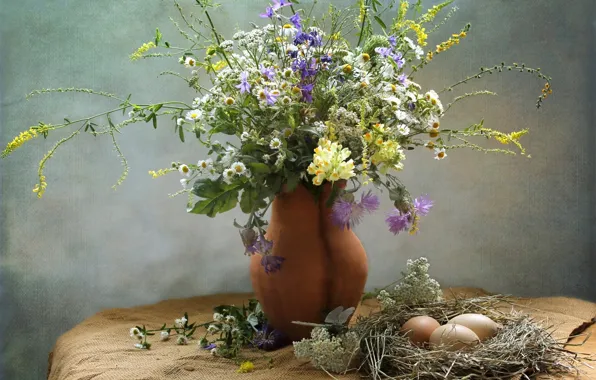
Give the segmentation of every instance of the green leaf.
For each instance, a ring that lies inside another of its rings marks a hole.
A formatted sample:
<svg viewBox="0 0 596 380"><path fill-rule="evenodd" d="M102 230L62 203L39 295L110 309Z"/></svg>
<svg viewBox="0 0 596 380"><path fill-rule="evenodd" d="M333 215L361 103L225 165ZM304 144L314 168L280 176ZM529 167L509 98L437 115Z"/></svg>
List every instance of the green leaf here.
<svg viewBox="0 0 596 380"><path fill-rule="evenodd" d="M247 321L252 327L256 327L259 323L259 321L256 315L255 314L251 314L247 317Z"/></svg>
<svg viewBox="0 0 596 380"><path fill-rule="evenodd" d="M180 139L183 142L185 142L184 135L184 129L181 125L178 130Z"/></svg>
<svg viewBox="0 0 596 380"><path fill-rule="evenodd" d="M163 104L157 104L152 107L153 111L154 112L156 113L157 112L162 108Z"/></svg>
<svg viewBox="0 0 596 380"><path fill-rule="evenodd" d="M155 45L158 46L160 41L161 41L162 35L162 33L160 32L158 28L156 28L156 34L155 41Z"/></svg>
<svg viewBox="0 0 596 380"><path fill-rule="evenodd" d="M241 196L240 203L240 207L243 212L247 214L260 209L266 207L267 203L264 201L263 196L257 189L252 187L247 187L249 188L245 188Z"/></svg>
<svg viewBox="0 0 596 380"><path fill-rule="evenodd" d="M203 199L195 203L195 205L191 208L187 209L188 213L203 214L213 218L219 213L223 213L232 209L237 205L239 192L243 184L235 184L229 185L219 181L214 181L210 179L206 179L196 181L192 191L192 193Z"/></svg>
<svg viewBox="0 0 596 380"><path fill-rule="evenodd" d="M164 43L167 48L170 48L170 43L166 41L165 43L164 41Z"/></svg>
<svg viewBox="0 0 596 380"><path fill-rule="evenodd" d="M152 120L153 125L154 129L157 129L157 119L154 113Z"/></svg>
<svg viewBox="0 0 596 380"><path fill-rule="evenodd" d="M147 116L146 116L144 120L145 122L149 122L155 115L153 112L151 113Z"/></svg>
<svg viewBox="0 0 596 380"><path fill-rule="evenodd" d="M375 21L384 29L385 29L386 31L387 27L383 21L377 16L374 16Z"/></svg>
<svg viewBox="0 0 596 380"><path fill-rule="evenodd" d="M253 174L268 174L272 171L271 170L269 166L263 163L257 162L253 162L248 164Z"/></svg>

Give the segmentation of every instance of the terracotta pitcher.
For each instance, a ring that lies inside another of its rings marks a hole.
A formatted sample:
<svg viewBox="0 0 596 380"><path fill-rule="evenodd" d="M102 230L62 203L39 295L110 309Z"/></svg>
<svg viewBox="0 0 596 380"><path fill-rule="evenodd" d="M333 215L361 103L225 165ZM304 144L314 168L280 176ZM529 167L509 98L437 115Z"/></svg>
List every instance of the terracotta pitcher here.
<svg viewBox="0 0 596 380"><path fill-rule="evenodd" d="M296 341L309 336L311 327L296 325L291 321L321 323L326 313L337 306L352 307L358 304L366 282L367 274L367 261L366 254L359 240L351 230L343 230L331 224L330 216L331 210L326 208L326 200L330 192L330 187L324 189L319 204L307 189L300 184L292 193L282 193L275 197L272 207L272 212L266 238L273 241L273 255L285 258L280 270L267 274L262 267L260 253L252 256L250 266L251 279L254 291L271 325Z"/></svg>

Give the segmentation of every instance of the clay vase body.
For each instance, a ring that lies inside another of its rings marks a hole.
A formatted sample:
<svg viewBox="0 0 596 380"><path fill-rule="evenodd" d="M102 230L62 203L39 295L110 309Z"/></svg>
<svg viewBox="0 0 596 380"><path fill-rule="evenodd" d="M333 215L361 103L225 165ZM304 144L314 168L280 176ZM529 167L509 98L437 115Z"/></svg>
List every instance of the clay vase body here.
<svg viewBox="0 0 596 380"><path fill-rule="evenodd" d="M312 194L300 184L292 193L282 193L275 197L266 237L273 242L273 255L285 258L280 270L267 274L261 264L261 254L251 256L250 271L253 289L272 327L282 332L294 341L310 336L311 327L293 324L292 321L321 323L328 312L337 306L356 307L361 297L366 281L368 271L366 254L359 240L351 230L338 228L331 223L330 216L331 210L326 208L325 201L331 189L324 189L321 200L318 204Z"/></svg>

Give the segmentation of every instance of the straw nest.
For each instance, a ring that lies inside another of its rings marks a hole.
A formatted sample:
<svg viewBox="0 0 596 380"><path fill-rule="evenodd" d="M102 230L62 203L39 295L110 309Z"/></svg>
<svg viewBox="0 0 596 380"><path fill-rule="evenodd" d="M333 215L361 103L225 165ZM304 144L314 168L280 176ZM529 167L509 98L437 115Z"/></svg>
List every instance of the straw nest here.
<svg viewBox="0 0 596 380"><path fill-rule="evenodd" d="M360 317L353 329L360 335L361 365L359 371L374 379L485 379L530 378L539 373L554 374L577 372L578 358L576 354L564 349L563 344L552 336L553 328L542 326L527 315L516 312L500 312L509 300L503 296L487 296L467 299L458 298L417 306L397 305L386 308L379 312L367 317ZM496 336L464 351L452 352L439 349L432 350L415 346L399 333L400 326L413 316L426 315L434 318L442 324L454 317L464 313L479 313L487 316L504 326Z"/></svg>

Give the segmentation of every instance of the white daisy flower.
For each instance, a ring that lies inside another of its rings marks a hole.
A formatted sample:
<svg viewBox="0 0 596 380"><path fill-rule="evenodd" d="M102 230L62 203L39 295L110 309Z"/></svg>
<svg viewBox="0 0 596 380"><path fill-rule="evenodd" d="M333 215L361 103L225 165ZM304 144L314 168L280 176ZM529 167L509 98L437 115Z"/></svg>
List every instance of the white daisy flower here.
<svg viewBox="0 0 596 380"><path fill-rule="evenodd" d="M207 329L208 332L213 334L219 331L219 328L215 325L209 325Z"/></svg>
<svg viewBox="0 0 596 380"><path fill-rule="evenodd" d="M182 124L186 121L182 118L178 118L176 124L177 122L177 126L179 126L184 125Z"/></svg>
<svg viewBox="0 0 596 380"><path fill-rule="evenodd" d="M229 106L233 105L235 102L234 98L230 97L228 97L224 99L224 103Z"/></svg>
<svg viewBox="0 0 596 380"><path fill-rule="evenodd" d="M187 321L188 320L184 317L177 319L175 319L175 326L179 328L183 328Z"/></svg>
<svg viewBox="0 0 596 380"><path fill-rule="evenodd" d="M286 24L282 26L280 33L283 37L293 37L297 34L298 30L291 24Z"/></svg>
<svg viewBox="0 0 596 380"><path fill-rule="evenodd" d="M169 340L170 335L169 332L165 331L161 331L160 335L160 339L161 341L165 341Z"/></svg>
<svg viewBox="0 0 596 380"><path fill-rule="evenodd" d="M246 171L246 167L244 163L237 161L239 162L235 162L231 165L231 169L233 169L235 173L235 174L240 176L244 174Z"/></svg>
<svg viewBox="0 0 596 380"><path fill-rule="evenodd" d="M282 99L282 103L283 105L287 105L291 104L292 101L290 97L286 96L285 95Z"/></svg>
<svg viewBox="0 0 596 380"><path fill-rule="evenodd" d="M370 55L366 53L361 53L355 60L355 65L359 67L360 68L364 68L369 66L370 59Z"/></svg>
<svg viewBox="0 0 596 380"><path fill-rule="evenodd" d="M185 57L184 66L188 68L192 68L196 67L196 61L193 57L189 56Z"/></svg>
<svg viewBox="0 0 596 380"><path fill-rule="evenodd" d="M407 126L403 124L399 124L401 125L398 125L397 130L398 133L404 136L408 135L410 132L410 128Z"/></svg>
<svg viewBox="0 0 596 380"><path fill-rule="evenodd" d="M246 131L242 132L242 133L240 137L241 141L245 142L246 141L248 140L250 136L248 132Z"/></svg>
<svg viewBox="0 0 596 380"><path fill-rule="evenodd" d="M401 104L401 100L398 97L394 96L388 96L382 99L390 103L393 107L397 107Z"/></svg>
<svg viewBox="0 0 596 380"><path fill-rule="evenodd" d="M273 138L270 143L269 145L271 149L277 150L281 148L282 146L281 140L278 138Z"/></svg>
<svg viewBox="0 0 596 380"><path fill-rule="evenodd" d="M201 110L197 109L196 109L188 112L187 112L186 116L186 120L192 121L196 121L200 119L201 118L203 113Z"/></svg>
<svg viewBox="0 0 596 380"><path fill-rule="evenodd" d="M380 72L383 78L388 79L388 78L392 78L395 72L394 66L392 64L385 62L380 69Z"/></svg>
<svg viewBox="0 0 596 380"><path fill-rule="evenodd" d="M229 169L225 169L222 174L223 174L223 179L227 184L231 184L233 180L235 173L235 171L231 168L227 168Z"/></svg>
<svg viewBox="0 0 596 380"><path fill-rule="evenodd" d="M237 319L233 316L231 315L227 315L225 319L227 323L231 323L230 324L235 322L236 320Z"/></svg>
<svg viewBox="0 0 596 380"><path fill-rule="evenodd" d="M176 343L179 345L187 345L189 341L189 340L186 336L182 335L179 335Z"/></svg>
<svg viewBox="0 0 596 380"><path fill-rule="evenodd" d="M130 337L133 337L138 338L139 335L141 335L140 330L135 327L134 327L129 330Z"/></svg>
<svg viewBox="0 0 596 380"><path fill-rule="evenodd" d="M223 321L224 320L224 316L220 313L214 313L213 316L213 320L219 322Z"/></svg>
<svg viewBox="0 0 596 380"><path fill-rule="evenodd" d="M198 161L197 165L201 171L201 172L205 172L210 170L213 166L213 162L212 159L208 158L210 159L202 160Z"/></svg>
<svg viewBox="0 0 596 380"><path fill-rule="evenodd" d="M441 160L447 157L447 155L445 152L445 148L440 148L442 149L436 148L435 149L435 157L433 157L437 160Z"/></svg>
<svg viewBox="0 0 596 380"><path fill-rule="evenodd" d="M191 169L188 166L184 164L183 164L179 166L179 171L183 176L188 177L190 177L192 173Z"/></svg>
<svg viewBox="0 0 596 380"><path fill-rule="evenodd" d="M407 120L409 116L408 115L405 111L401 110L397 110L396 112L395 110L395 115L398 120L403 121Z"/></svg>

